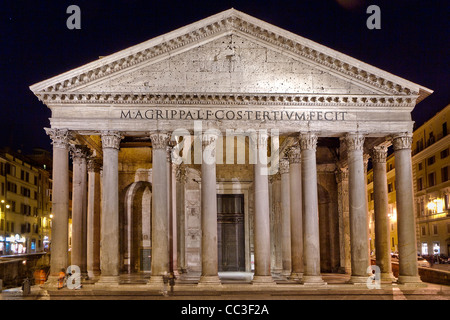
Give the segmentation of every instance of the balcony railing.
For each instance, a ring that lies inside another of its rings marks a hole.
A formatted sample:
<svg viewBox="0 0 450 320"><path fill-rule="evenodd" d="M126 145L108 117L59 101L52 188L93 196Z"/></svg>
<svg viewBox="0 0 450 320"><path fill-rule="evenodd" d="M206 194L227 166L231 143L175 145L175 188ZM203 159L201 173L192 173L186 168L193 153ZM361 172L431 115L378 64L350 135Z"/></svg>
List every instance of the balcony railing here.
<svg viewBox="0 0 450 320"><path fill-rule="evenodd" d="M423 222L438 219L450 217L450 210L447 209L442 212L431 214L425 216L421 216L418 218L418 222Z"/></svg>

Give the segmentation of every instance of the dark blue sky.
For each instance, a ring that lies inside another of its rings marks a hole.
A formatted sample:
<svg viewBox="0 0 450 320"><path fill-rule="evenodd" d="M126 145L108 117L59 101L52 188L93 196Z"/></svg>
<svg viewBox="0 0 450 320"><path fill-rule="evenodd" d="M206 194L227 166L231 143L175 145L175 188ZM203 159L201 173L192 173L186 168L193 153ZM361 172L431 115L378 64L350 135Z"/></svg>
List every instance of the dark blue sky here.
<svg viewBox="0 0 450 320"><path fill-rule="evenodd" d="M0 9L0 70L1 74L0 93L1 98L0 113L0 147L7 145L27 151L36 146L51 149L50 140L45 134L43 128L49 126L50 111L28 90L31 85L107 55L197 21L232 7L265 21L346 54L435 91L431 96L416 106L413 112L413 118L419 126L450 102L449 85L449 21L450 5L448 0L396 0L388 1L336 0L216 1L174 0L72 1L60 0L34 1L24 0L3 0ZM81 10L81 30L69 30L66 26L67 15L66 10L70 4L77 4ZM378 5L381 10L381 30L369 30L366 26L367 15L366 8L372 4ZM338 3L360 2L359 6L343 6Z"/></svg>

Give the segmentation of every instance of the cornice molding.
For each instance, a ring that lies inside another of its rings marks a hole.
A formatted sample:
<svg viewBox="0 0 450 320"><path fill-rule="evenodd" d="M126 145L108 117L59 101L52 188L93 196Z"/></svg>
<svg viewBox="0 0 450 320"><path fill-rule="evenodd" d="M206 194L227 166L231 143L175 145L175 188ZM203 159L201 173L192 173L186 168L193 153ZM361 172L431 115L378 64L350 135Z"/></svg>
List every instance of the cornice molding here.
<svg viewBox="0 0 450 320"><path fill-rule="evenodd" d="M53 92L51 93L36 93L38 99L48 105L63 104L115 104L122 105L126 104L141 105L155 104L160 105L281 105L304 106L351 106L360 107L364 106L379 107L413 108L416 103L417 96L401 96L367 95L339 94L274 94L252 93L103 93L75 93Z"/></svg>

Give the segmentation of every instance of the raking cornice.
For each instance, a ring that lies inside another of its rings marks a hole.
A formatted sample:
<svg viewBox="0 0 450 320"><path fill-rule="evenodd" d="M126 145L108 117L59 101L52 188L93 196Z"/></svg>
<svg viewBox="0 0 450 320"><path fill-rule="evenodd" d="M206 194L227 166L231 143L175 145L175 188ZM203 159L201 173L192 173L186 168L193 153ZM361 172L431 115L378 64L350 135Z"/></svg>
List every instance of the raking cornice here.
<svg viewBox="0 0 450 320"><path fill-rule="evenodd" d="M100 59L52 78L30 86L31 90L42 99L44 94L53 95L51 94L73 93L78 88L123 70L179 53L223 35L230 34L238 34L257 39L261 43L277 48L287 54L292 55L345 77L371 87L387 96L416 96L416 104L432 93L432 90L426 88L364 63L358 60L255 18L234 9L230 9L179 29ZM93 93L89 95L97 95Z"/></svg>

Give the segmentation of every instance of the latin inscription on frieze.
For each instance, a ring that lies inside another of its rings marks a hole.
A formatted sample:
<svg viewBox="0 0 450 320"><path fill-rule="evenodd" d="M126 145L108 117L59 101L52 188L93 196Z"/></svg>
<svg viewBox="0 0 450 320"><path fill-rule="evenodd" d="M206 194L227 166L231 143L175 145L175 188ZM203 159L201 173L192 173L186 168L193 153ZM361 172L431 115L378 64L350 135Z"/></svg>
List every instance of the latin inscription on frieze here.
<svg viewBox="0 0 450 320"><path fill-rule="evenodd" d="M170 108L159 109L155 108L148 109L129 109L120 111L120 119L141 120L217 120L270 121L343 121L348 120L348 112L344 111L318 110L294 111L296 110L278 110L270 111L266 110L220 109L192 109L186 110Z"/></svg>

